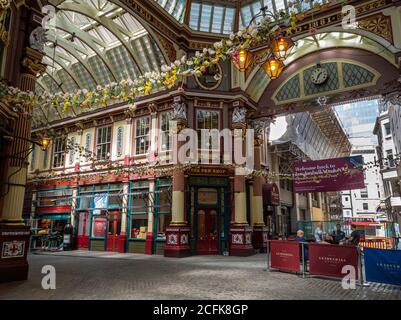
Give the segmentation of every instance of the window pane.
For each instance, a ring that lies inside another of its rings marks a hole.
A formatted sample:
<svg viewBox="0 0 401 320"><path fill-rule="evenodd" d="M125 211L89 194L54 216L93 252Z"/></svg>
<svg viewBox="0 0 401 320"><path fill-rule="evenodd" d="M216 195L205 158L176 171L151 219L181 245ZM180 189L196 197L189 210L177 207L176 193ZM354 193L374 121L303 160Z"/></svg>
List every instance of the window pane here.
<svg viewBox="0 0 401 320"><path fill-rule="evenodd" d="M192 3L191 10L190 18L190 22L189 24L190 28L195 29L193 30L198 30L198 25L200 14L200 4L198 3Z"/></svg>
<svg viewBox="0 0 401 320"><path fill-rule="evenodd" d="M202 8L201 18L200 31L209 32L210 30L210 23L211 19L212 7L211 5L203 5Z"/></svg>

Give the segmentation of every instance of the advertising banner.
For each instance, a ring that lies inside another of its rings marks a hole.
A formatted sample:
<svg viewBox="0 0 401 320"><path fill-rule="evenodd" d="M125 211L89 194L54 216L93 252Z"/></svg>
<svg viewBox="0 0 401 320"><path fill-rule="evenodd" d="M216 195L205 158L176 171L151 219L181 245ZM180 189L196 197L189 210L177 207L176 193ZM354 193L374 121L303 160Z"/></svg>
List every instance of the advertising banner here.
<svg viewBox="0 0 401 320"><path fill-rule="evenodd" d="M401 286L401 250L388 250L382 249L364 248L364 256L365 266L366 280L370 282L374 282L390 284L397 285Z"/></svg>
<svg viewBox="0 0 401 320"><path fill-rule="evenodd" d="M311 192L325 192L358 189L365 188L363 170L363 156L353 156L351 157L337 158L314 161L298 161L293 164L294 180L294 189L296 193Z"/></svg>
<svg viewBox="0 0 401 320"><path fill-rule="evenodd" d="M324 244L311 243L309 244L310 274L313 275L317 275L337 277L343 277L346 275L342 273L342 268L347 265L350 265L354 267L356 272L356 276L358 279L358 254L356 246L352 246Z"/></svg>
<svg viewBox="0 0 401 320"><path fill-rule="evenodd" d="M101 217L97 217L93 219L93 225L92 230L93 228L92 237L101 238L105 237L106 219L107 218Z"/></svg>
<svg viewBox="0 0 401 320"><path fill-rule="evenodd" d="M296 272L300 272L300 243L293 241L271 240L270 243L271 267L272 268L281 270L286 271Z"/></svg>

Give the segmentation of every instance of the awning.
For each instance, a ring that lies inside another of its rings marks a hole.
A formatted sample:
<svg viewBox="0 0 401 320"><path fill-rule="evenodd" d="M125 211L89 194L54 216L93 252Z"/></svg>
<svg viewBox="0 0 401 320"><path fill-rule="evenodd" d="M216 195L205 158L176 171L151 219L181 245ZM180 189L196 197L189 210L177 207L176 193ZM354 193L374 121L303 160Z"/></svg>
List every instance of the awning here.
<svg viewBox="0 0 401 320"><path fill-rule="evenodd" d="M375 226L380 225L380 223L370 222L354 222L348 221L343 223L346 225L350 225L363 226Z"/></svg>

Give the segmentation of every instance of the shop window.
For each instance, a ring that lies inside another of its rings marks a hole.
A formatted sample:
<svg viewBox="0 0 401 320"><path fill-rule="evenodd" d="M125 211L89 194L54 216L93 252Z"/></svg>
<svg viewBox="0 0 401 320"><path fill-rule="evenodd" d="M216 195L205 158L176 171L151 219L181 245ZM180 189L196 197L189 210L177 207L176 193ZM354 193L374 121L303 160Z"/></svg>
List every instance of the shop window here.
<svg viewBox="0 0 401 320"><path fill-rule="evenodd" d="M131 218L130 227L131 225L130 232L130 238L133 239L141 239L145 240L146 238L147 229L148 225L148 215L146 214L131 214Z"/></svg>
<svg viewBox="0 0 401 320"><path fill-rule="evenodd" d="M61 137L59 138L54 139L53 144L53 167L55 168L64 166L65 152L65 139Z"/></svg>
<svg viewBox="0 0 401 320"><path fill-rule="evenodd" d="M169 133L170 127L170 122L172 119L172 112L165 112L161 114L161 122L160 127L161 135L160 139L161 139L160 147L161 151L165 151L170 150L170 137Z"/></svg>
<svg viewBox="0 0 401 320"><path fill-rule="evenodd" d="M110 158L111 140L112 133L112 129L111 125L106 127L102 127L97 129L96 150L97 160L106 160Z"/></svg>
<svg viewBox="0 0 401 320"><path fill-rule="evenodd" d="M80 212L79 215L78 236L89 236L90 228L90 223L89 218L90 216L88 212Z"/></svg>
<svg viewBox="0 0 401 320"><path fill-rule="evenodd" d="M158 217L158 218L157 239L161 240L165 240L166 236L165 235L166 228L171 224L172 219L172 215L170 214L160 214Z"/></svg>
<svg viewBox="0 0 401 320"><path fill-rule="evenodd" d="M137 118L136 123L135 140L136 152L135 152L137 155L142 154L148 153L149 143L150 119L149 117L148 117Z"/></svg>
<svg viewBox="0 0 401 320"><path fill-rule="evenodd" d="M157 239L161 240L165 240L165 234L166 228L170 225L172 218L171 210L172 198L171 179L161 179L158 181L157 198L157 205L155 205L155 212L157 219L156 224L157 222L156 229Z"/></svg>
<svg viewBox="0 0 401 320"><path fill-rule="evenodd" d="M57 190L53 190L39 191L37 194L37 201L38 207L55 206L60 206L71 205L72 195L72 190L70 189L61 189Z"/></svg>

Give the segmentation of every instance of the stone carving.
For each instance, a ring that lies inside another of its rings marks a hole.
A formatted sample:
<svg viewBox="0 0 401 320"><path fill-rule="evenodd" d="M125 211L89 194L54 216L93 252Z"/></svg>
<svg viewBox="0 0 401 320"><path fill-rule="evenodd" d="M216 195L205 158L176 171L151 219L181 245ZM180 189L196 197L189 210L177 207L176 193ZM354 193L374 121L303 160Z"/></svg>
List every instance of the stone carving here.
<svg viewBox="0 0 401 320"><path fill-rule="evenodd" d="M32 31L29 38L29 43L31 48L37 50L41 52L44 52L44 46L47 41L46 32L43 28L39 26Z"/></svg>
<svg viewBox="0 0 401 320"><path fill-rule="evenodd" d="M272 119L270 118L268 118L264 117L266 118L261 118L253 120L252 125L253 128L255 132L255 136L257 137L261 137L263 136L265 132L269 133L270 127L271 122L272 124Z"/></svg>
<svg viewBox="0 0 401 320"><path fill-rule="evenodd" d="M401 105L401 91L397 91L389 94L384 97L384 99L386 103L391 103L393 105Z"/></svg>
<svg viewBox="0 0 401 320"><path fill-rule="evenodd" d="M235 124L244 124L246 121L246 117L247 109L243 107L236 107L233 112L232 117L232 123Z"/></svg>
<svg viewBox="0 0 401 320"><path fill-rule="evenodd" d="M381 13L372 15L358 21L358 28L368 31L381 36L389 42L393 44L393 37L391 23L391 16L385 16Z"/></svg>
<svg viewBox="0 0 401 320"><path fill-rule="evenodd" d="M186 110L186 106L185 103L177 102L176 102L172 104L173 110L173 115L172 119L175 120L187 120Z"/></svg>

